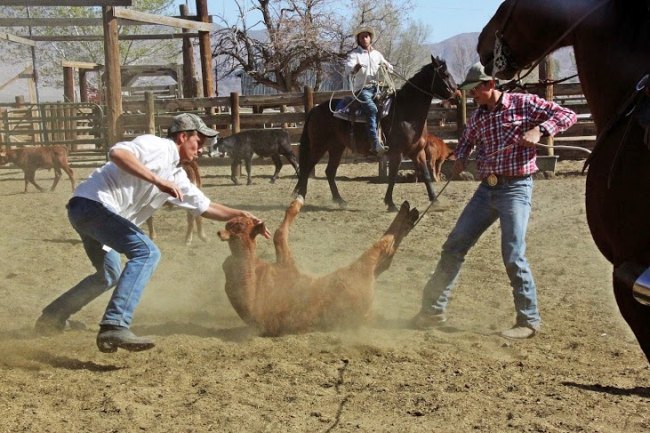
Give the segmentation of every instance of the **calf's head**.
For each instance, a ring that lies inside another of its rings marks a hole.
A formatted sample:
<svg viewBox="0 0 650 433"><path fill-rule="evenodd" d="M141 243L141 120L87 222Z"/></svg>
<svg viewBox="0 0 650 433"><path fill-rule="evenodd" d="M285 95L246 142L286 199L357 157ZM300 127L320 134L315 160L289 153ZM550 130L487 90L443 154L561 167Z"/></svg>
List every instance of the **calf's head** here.
<svg viewBox="0 0 650 433"><path fill-rule="evenodd" d="M256 236L265 233L266 229L264 222L255 223L253 219L248 217L236 217L229 220L226 224L225 228L216 232L222 241L228 241L229 246L233 255L247 251L254 251L256 247Z"/></svg>

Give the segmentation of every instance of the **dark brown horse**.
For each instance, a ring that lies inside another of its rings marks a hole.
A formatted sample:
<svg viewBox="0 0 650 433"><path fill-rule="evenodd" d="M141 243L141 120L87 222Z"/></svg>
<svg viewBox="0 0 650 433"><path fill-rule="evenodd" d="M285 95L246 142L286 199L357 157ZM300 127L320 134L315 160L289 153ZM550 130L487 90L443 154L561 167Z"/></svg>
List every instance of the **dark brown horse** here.
<svg viewBox="0 0 650 433"><path fill-rule="evenodd" d="M650 107L649 86L641 80L650 72L650 2L646 0L505 0L482 31L478 45L479 56L488 73L494 72L498 78L510 79L517 72L555 48L572 45L583 90L598 132L598 142L588 162L586 185L587 219L593 238L601 252L614 266L614 293L620 311L636 336L645 355L650 361L650 307L636 300L632 286L637 276L650 266L650 137Z"/></svg>
<svg viewBox="0 0 650 433"><path fill-rule="evenodd" d="M431 56L432 62L424 67L404 84L402 88L397 91L388 115L381 120L381 128L386 138L386 145L390 147L388 152L389 168L389 183L384 202L390 211L398 211L391 197L402 157L406 156L420 166L422 172L426 174L425 183L430 201L434 201L435 197L432 180L426 167L423 133L426 133L426 120L433 96L445 99L453 97L457 87L443 60ZM334 201L343 207L347 204L339 193L335 179L336 173L346 146L358 154L369 154L370 145L367 139L366 124L353 124L334 117L329 107L335 107L338 100L319 104L309 112L300 141L300 170L299 179L295 189L296 194L306 196L308 179L312 170L325 153L330 153L326 173Z"/></svg>

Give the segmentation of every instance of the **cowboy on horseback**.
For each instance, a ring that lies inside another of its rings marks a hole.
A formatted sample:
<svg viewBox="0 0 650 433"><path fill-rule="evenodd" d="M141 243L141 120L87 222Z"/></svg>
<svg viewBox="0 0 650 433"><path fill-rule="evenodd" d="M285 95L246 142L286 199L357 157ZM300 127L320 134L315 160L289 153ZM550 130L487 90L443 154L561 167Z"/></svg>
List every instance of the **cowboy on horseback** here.
<svg viewBox="0 0 650 433"><path fill-rule="evenodd" d="M377 125L378 108L374 100L378 92L379 84L378 76L383 65L392 73L393 67L378 50L374 49L371 44L374 38L374 30L369 27L361 27L355 31L355 39L358 46L349 53L345 66L346 72L351 78L353 90L367 117L368 136L371 147L370 151L381 157L388 149L382 145L378 136Z"/></svg>

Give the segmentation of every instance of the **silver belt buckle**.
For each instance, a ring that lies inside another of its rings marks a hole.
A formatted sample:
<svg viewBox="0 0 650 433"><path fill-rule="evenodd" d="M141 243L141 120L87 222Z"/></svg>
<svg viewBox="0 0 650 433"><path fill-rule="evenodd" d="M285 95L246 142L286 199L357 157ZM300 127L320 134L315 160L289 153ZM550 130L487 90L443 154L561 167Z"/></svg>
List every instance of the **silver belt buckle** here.
<svg viewBox="0 0 650 433"><path fill-rule="evenodd" d="M492 173L486 178L487 184L491 187L493 187L497 185L498 181L498 177L494 174Z"/></svg>

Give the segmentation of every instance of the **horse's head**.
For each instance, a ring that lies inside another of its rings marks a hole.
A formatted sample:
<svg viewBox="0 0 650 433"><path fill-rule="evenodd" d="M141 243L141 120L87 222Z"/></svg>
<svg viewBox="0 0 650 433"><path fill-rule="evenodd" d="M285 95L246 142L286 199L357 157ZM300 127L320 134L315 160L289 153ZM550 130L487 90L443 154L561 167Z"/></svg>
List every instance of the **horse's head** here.
<svg viewBox="0 0 650 433"><path fill-rule="evenodd" d="M583 1L575 2L568 2L564 0L505 0L499 7L494 15L485 26L480 34L477 48L481 62L485 67L486 72L501 79L512 79L516 73L529 66L544 55L548 50L552 50L571 44L570 35L565 33L570 27L572 22L584 15L587 2Z"/></svg>
<svg viewBox="0 0 650 433"><path fill-rule="evenodd" d="M431 87L432 93L437 97L444 100L448 99L456 95L457 85L451 74L448 71L446 63L443 59L437 57L431 56L431 65L433 68L433 77Z"/></svg>

